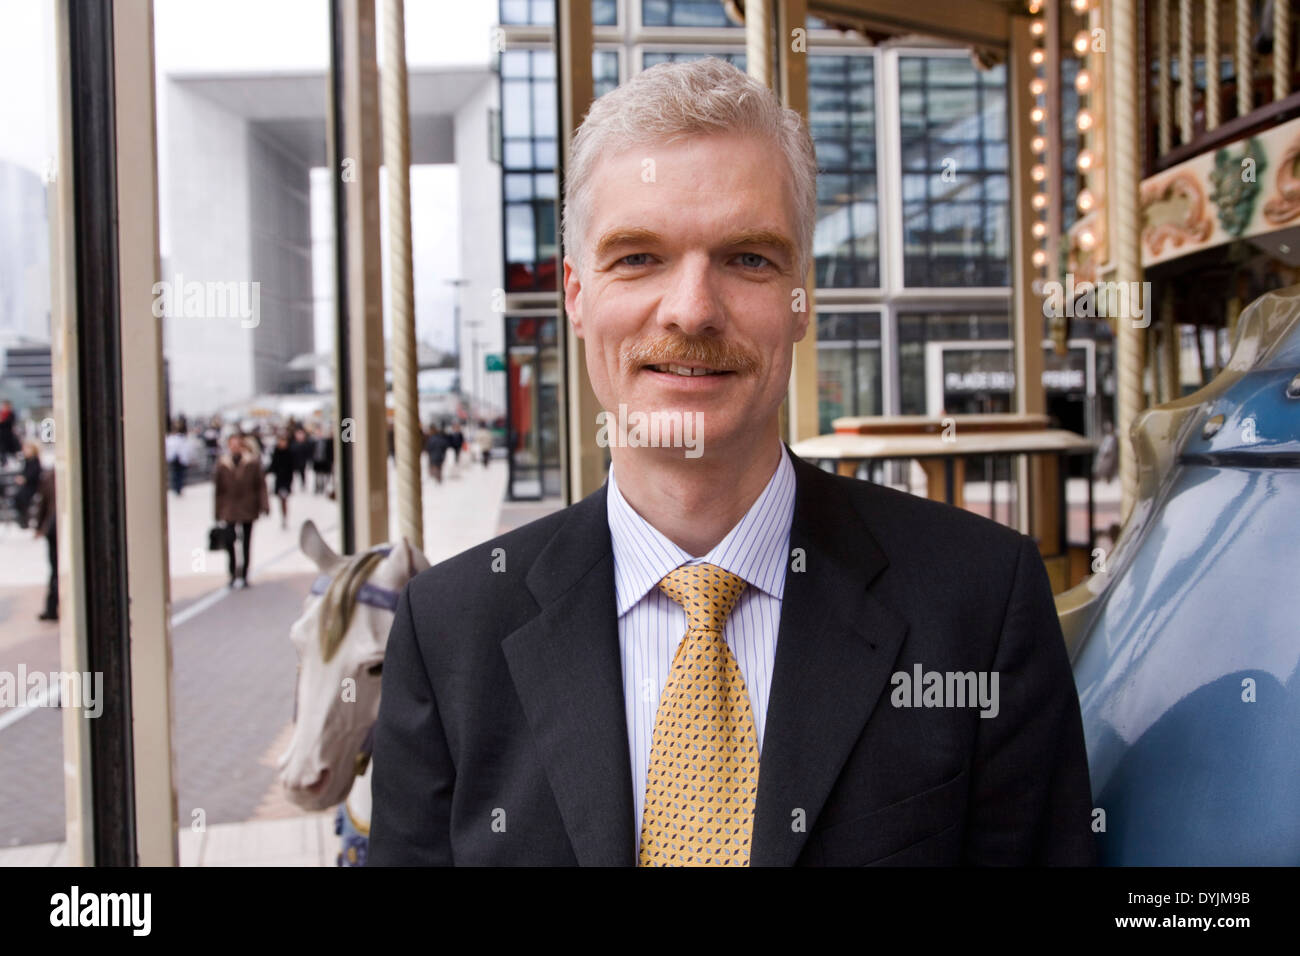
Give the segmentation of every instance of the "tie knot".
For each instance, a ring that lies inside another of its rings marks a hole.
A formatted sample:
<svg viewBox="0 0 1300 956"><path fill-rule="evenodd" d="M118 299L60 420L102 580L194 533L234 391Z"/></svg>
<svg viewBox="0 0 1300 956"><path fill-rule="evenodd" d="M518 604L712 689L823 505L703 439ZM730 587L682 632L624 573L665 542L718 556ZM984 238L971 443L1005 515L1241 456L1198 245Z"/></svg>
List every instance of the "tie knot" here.
<svg viewBox="0 0 1300 956"><path fill-rule="evenodd" d="M726 620L746 586L745 580L717 566L708 563L682 566L667 574L657 586L672 599L682 606L687 615L689 629L721 632Z"/></svg>

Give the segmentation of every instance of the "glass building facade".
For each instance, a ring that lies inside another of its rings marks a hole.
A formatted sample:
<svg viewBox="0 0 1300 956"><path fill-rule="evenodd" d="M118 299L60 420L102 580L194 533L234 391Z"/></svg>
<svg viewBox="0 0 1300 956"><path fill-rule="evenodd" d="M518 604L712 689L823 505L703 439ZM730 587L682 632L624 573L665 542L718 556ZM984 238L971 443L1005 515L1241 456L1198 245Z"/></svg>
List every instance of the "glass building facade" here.
<svg viewBox="0 0 1300 956"><path fill-rule="evenodd" d="M819 431L826 433L840 416L1009 410L1014 392L997 370L1010 363L1011 233L1007 73L1004 64L981 70L966 50L940 47L875 47L811 18L808 42L808 116L819 168L814 250L818 344ZM500 7L507 40L501 59L506 287L509 317L554 312L554 293L559 276L555 258L555 62L552 48L535 34L512 37L509 24L550 25L550 4L515 0ZM743 28L729 20L720 0L598 0L593 4L595 93L598 97L638 71L658 64L714 56L746 69ZM1072 402L1093 397L1065 387L1077 377L1060 374L1048 380L1049 406L1066 389ZM558 465L560 452L541 443L526 453ZM989 365L989 374L958 375L962 366ZM933 380L952 364L952 391ZM517 494L528 498L540 485L530 480ZM1005 351L1006 358L989 359L989 349ZM1085 375L1090 390L1097 376Z"/></svg>

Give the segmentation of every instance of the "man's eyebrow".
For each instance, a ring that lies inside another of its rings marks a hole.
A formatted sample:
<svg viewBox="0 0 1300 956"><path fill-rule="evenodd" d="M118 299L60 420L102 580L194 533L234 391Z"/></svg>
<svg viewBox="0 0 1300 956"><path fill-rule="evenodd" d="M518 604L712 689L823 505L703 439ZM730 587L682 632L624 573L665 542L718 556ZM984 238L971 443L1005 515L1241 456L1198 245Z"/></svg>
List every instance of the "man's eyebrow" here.
<svg viewBox="0 0 1300 956"><path fill-rule="evenodd" d="M661 241L661 237L656 233L650 230L641 228L622 228L606 232L596 244L593 255L596 260L603 259L606 254L617 247L630 244L651 244Z"/></svg>
<svg viewBox="0 0 1300 956"><path fill-rule="evenodd" d="M792 260L795 258L793 243L781 233L764 229L748 229L726 236L720 244L723 249L749 245L768 246L776 249ZM594 257L598 260L614 249L623 245L659 243L663 237L651 230L640 228L623 228L609 231L603 235L595 246Z"/></svg>

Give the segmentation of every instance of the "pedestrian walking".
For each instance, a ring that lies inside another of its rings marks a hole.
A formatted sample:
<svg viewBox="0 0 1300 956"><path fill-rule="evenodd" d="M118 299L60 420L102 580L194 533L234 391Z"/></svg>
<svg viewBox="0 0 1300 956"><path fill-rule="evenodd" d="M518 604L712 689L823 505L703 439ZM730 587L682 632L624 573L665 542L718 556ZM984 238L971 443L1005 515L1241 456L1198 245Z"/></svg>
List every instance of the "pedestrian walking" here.
<svg viewBox="0 0 1300 956"><path fill-rule="evenodd" d="M202 431L201 440L204 447L204 462L207 473L212 474L215 470L215 465L221 454L220 439L220 420L214 417L209 426Z"/></svg>
<svg viewBox="0 0 1300 956"><path fill-rule="evenodd" d="M42 471L39 443L29 439L22 443L22 473L15 478L17 489L14 495L14 504L18 526L24 529L28 526L28 516L32 502L37 494Z"/></svg>
<svg viewBox="0 0 1300 956"><path fill-rule="evenodd" d="M20 446L20 441L16 432L16 416L11 402L7 399L0 401L0 469L6 465L10 456L18 453Z"/></svg>
<svg viewBox="0 0 1300 956"><path fill-rule="evenodd" d="M271 455L270 472L274 478L275 486L274 493L279 500L282 519L282 528L288 528L288 500L292 490L294 474L297 470L299 457L290 444L288 435L282 432Z"/></svg>
<svg viewBox="0 0 1300 956"><path fill-rule="evenodd" d="M426 442L426 451L428 455L428 466L430 474L439 484L442 480L442 469L449 446L449 439L442 426L434 425Z"/></svg>
<svg viewBox="0 0 1300 956"><path fill-rule="evenodd" d="M297 427L293 432L293 437L289 445L293 463L293 470L297 475L303 492L307 491L307 470L313 455L313 444L309 441L306 431L301 427Z"/></svg>
<svg viewBox="0 0 1300 956"><path fill-rule="evenodd" d="M58 577L55 474L54 469L44 469L41 474L38 484L39 501L37 506L35 536L46 538L50 573L44 610L37 618L43 621L58 621Z"/></svg>
<svg viewBox="0 0 1300 956"><path fill-rule="evenodd" d="M315 477L315 494L325 493L333 494L332 485L334 454L334 444L332 435L328 428L318 428L313 443L313 469Z"/></svg>
<svg viewBox="0 0 1300 956"><path fill-rule="evenodd" d="M227 534L227 546L231 589L247 587L253 522L261 515L270 514L269 501L264 473L259 455L240 433L235 432L228 437L228 452L219 459L214 477L215 495L215 519L239 534L242 550L242 565L236 565L235 533Z"/></svg>
<svg viewBox="0 0 1300 956"><path fill-rule="evenodd" d="M265 440L254 432L244 432L241 436L245 450L251 455L258 459L262 464L263 469L265 472L264 450Z"/></svg>
<svg viewBox="0 0 1300 956"><path fill-rule="evenodd" d="M480 422L474 437L474 446L481 459L484 468L489 467L493 442L493 434L485 422Z"/></svg>
<svg viewBox="0 0 1300 956"><path fill-rule="evenodd" d="M177 496L181 495L185 482L186 473L191 462L190 457L189 437L186 433L184 425L178 422L174 428L165 438L165 455L167 462L171 487Z"/></svg>
<svg viewBox="0 0 1300 956"><path fill-rule="evenodd" d="M464 435L459 424L454 424L448 434L450 449L453 455L453 461L455 465L459 465L459 460L461 451L464 444Z"/></svg>

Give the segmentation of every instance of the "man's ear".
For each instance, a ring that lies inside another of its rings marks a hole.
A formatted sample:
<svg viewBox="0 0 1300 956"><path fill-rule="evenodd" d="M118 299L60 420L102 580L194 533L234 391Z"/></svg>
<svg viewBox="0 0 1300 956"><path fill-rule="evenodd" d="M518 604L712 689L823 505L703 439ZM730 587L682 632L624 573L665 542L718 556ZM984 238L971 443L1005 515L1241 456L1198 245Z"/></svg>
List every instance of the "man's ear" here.
<svg viewBox="0 0 1300 956"><path fill-rule="evenodd" d="M563 276L565 295L565 309L575 333L578 338L583 338L583 332L579 300L581 289L581 283L578 277L578 272L570 258L566 255L563 260Z"/></svg>
<svg viewBox="0 0 1300 956"><path fill-rule="evenodd" d="M805 307L802 311L794 312L795 320L793 326L793 341L796 342L802 341L806 336L810 320L810 313L806 306L805 300Z"/></svg>

